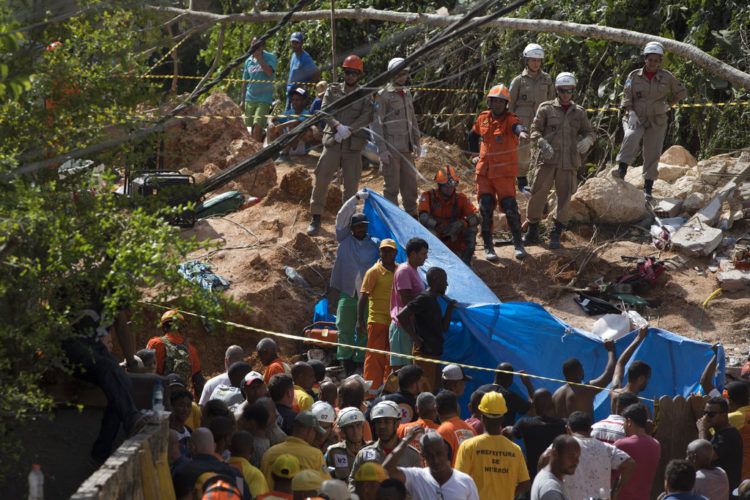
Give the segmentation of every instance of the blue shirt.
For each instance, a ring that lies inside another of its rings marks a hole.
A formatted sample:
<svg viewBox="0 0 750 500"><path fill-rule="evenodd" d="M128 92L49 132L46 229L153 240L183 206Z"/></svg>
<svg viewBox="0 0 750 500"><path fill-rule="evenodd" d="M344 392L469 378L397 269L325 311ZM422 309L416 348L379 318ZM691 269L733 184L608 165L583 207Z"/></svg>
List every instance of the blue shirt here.
<svg viewBox="0 0 750 500"><path fill-rule="evenodd" d="M243 80L261 80L269 83L255 82L247 82L245 98L245 102L257 102L273 104L273 75L269 76L263 70L260 64L254 56L250 56L246 61L244 68L243 75ZM263 51L263 58L268 65L273 69L273 74L276 74L277 63L277 59L275 55L267 51Z"/></svg>
<svg viewBox="0 0 750 500"><path fill-rule="evenodd" d="M296 52L292 52L287 88L287 93L293 87L298 86L293 82L309 82L318 69L311 56L307 52L303 50L299 56Z"/></svg>
<svg viewBox="0 0 750 500"><path fill-rule="evenodd" d="M336 256L330 279L330 286L351 297L355 297L360 289L365 273L379 259L379 240L366 235L362 240L358 240L352 235L349 223L357 207L357 197L352 197L343 204L337 215L336 222L336 238L339 244L337 249Z"/></svg>

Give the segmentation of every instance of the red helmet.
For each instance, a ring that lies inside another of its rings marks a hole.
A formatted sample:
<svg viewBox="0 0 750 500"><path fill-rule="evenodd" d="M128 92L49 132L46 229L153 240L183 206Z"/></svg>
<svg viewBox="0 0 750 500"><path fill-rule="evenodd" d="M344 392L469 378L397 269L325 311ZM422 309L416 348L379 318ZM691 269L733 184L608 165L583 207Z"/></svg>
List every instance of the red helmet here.
<svg viewBox="0 0 750 500"><path fill-rule="evenodd" d="M509 101L510 99L510 93L508 88L504 84L500 84L492 87L486 96L489 98L500 98Z"/></svg>
<svg viewBox="0 0 750 500"><path fill-rule="evenodd" d="M58 41L54 41L47 46L45 50L49 52L51 52L63 46L62 42Z"/></svg>
<svg viewBox="0 0 750 500"><path fill-rule="evenodd" d="M364 65L362 60L359 56L355 55L348 55L344 60L342 64L342 68L352 69L360 72L364 72Z"/></svg>
<svg viewBox="0 0 750 500"><path fill-rule="evenodd" d="M446 165L438 170L435 176L435 181L439 184L447 184L455 186L459 183L459 176L456 171L454 167Z"/></svg>

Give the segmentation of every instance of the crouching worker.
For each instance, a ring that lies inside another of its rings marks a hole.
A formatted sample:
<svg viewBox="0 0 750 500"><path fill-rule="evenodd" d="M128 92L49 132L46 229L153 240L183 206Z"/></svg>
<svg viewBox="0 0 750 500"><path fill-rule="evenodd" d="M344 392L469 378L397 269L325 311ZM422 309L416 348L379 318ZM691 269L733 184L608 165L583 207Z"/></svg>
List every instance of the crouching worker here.
<svg viewBox="0 0 750 500"><path fill-rule="evenodd" d="M437 188L422 193L419 201L419 221L432 232L450 249L462 259L469 266L475 250L477 230L480 220L476 209L466 195L456 190L460 178L452 166L445 166L436 173L435 180L437 184Z"/></svg>
<svg viewBox="0 0 750 500"><path fill-rule="evenodd" d="M278 116L270 118L267 133L268 143L273 141L282 135L290 131L305 120L311 114L307 106L307 93L302 87L293 87L288 93L291 107ZM314 131L310 127L292 142L292 143L285 147L279 157L279 161L283 161L290 155L300 156L307 154L309 147L314 140Z"/></svg>
<svg viewBox="0 0 750 500"><path fill-rule="evenodd" d="M516 259L522 259L527 256L522 243L520 214L516 200L516 177L518 173L518 147L520 139L528 139L528 132L515 114L507 110L510 94L509 90L502 84L491 88L487 95L487 101L489 109L480 113L469 135L469 150L476 154L472 160L476 167L476 181L478 198L482 220L481 231L485 252L485 258L489 261L495 261L499 259L494 250L493 233L493 214L497 204L506 215L513 239Z"/></svg>

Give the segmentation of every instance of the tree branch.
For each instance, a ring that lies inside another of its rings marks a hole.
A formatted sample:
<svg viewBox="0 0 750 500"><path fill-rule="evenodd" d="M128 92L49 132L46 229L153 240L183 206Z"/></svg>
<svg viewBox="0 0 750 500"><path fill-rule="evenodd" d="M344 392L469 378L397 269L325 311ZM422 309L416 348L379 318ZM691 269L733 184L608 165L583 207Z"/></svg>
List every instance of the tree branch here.
<svg viewBox="0 0 750 500"><path fill-rule="evenodd" d="M631 45L642 46L651 41L658 41L669 51L696 64L712 74L724 79L736 86L750 90L750 74L745 73L713 57L692 45L670 39L633 31L596 25L587 25L560 21L533 19L509 18L499 18L488 23L483 27L498 29L554 33L603 40ZM368 8L366 9L335 9L335 19L344 19L378 21L406 24L420 24L433 27L445 27L462 17L455 15L444 16L436 14L406 13L380 10ZM236 22L253 23L277 21L284 16L285 12L262 12L224 15L200 11L191 11L179 8L148 5L149 9L174 14L182 14L212 22ZM292 17L293 21L326 20L331 18L331 12L327 10L296 12Z"/></svg>

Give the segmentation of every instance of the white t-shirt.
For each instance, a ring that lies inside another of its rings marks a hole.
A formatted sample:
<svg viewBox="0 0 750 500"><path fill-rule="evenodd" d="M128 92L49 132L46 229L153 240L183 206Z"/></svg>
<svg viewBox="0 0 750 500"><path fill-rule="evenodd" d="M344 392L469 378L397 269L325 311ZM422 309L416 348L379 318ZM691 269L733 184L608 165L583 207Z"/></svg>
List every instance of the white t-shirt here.
<svg viewBox="0 0 750 500"><path fill-rule="evenodd" d="M475 482L469 475L454 469L452 475L448 481L441 485L433 478L428 467L399 467L399 469L405 476L405 486L410 495L413 500L479 500L478 491Z"/></svg>
<svg viewBox="0 0 750 500"><path fill-rule="evenodd" d="M605 493L610 494L611 476L612 471L617 469L630 458L628 454L612 445L605 443L594 438L574 435L581 448L579 463L574 474L565 476L564 481L567 492L570 499L579 499L599 496L600 489L604 489Z"/></svg>
<svg viewBox="0 0 750 500"><path fill-rule="evenodd" d="M220 385L231 385L227 372L224 372L206 381L199 400L199 405L203 405L211 399L211 396L216 388Z"/></svg>

